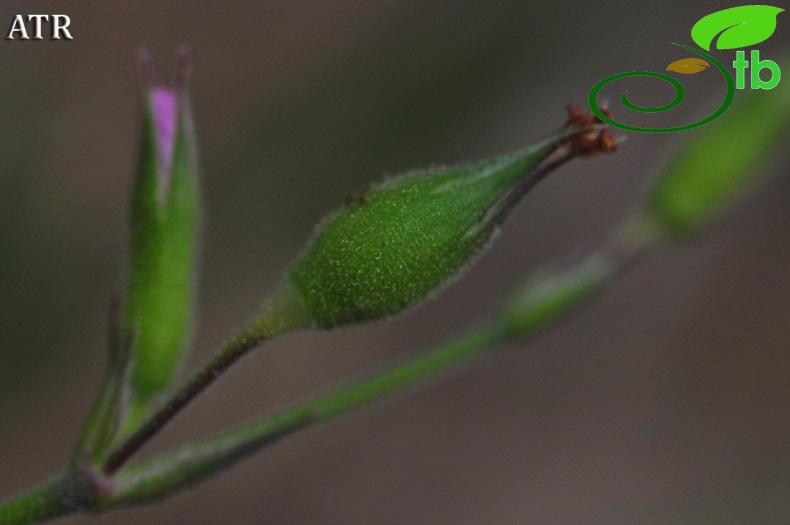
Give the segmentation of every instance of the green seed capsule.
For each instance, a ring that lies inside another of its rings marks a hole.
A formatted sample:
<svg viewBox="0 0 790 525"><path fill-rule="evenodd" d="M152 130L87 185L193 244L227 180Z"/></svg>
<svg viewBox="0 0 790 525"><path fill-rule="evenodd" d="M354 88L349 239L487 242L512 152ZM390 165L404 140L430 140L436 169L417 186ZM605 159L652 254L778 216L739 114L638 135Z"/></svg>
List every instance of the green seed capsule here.
<svg viewBox="0 0 790 525"><path fill-rule="evenodd" d="M315 326L325 328L351 323L386 318L421 301L463 270L485 247L510 210L541 178L564 162L581 154L612 150L614 146L610 136L598 131L591 119L575 116L565 128L542 142L518 152L460 167L430 169L388 180L359 194L320 226L308 248L289 274L286 288L292 288L303 301Z"/></svg>

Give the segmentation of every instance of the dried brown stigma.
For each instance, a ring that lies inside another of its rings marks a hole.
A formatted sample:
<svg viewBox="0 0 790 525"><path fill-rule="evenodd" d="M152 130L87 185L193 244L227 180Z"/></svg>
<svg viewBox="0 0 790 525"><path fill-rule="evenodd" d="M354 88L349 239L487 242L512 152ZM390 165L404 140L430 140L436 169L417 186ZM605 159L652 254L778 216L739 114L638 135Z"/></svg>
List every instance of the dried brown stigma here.
<svg viewBox="0 0 790 525"><path fill-rule="evenodd" d="M568 114L566 122L566 126L584 128L603 123L603 122L597 115L590 113L585 113L582 109L574 105L570 104L565 107ZM601 109L602 113L607 117L614 120L613 114L608 109Z"/></svg>
<svg viewBox="0 0 790 525"><path fill-rule="evenodd" d="M577 106L568 104L567 108L568 116L566 126L577 131L576 135L572 138L568 145L571 152L589 157L612 152L617 149L617 139L608 131L604 127L605 125L602 120L592 113L586 113ZM609 118L615 119L609 110L602 110L603 114Z"/></svg>
<svg viewBox="0 0 790 525"><path fill-rule="evenodd" d="M566 125L572 125L579 124L584 119L585 115L582 109L577 106L571 104L567 104L566 108L568 115L568 117L566 121Z"/></svg>

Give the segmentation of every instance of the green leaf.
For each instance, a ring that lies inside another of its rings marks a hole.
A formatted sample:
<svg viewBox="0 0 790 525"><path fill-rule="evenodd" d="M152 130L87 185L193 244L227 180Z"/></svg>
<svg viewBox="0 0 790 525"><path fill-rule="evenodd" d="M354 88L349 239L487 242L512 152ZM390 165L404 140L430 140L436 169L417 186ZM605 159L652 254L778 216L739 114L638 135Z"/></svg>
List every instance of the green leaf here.
<svg viewBox="0 0 790 525"><path fill-rule="evenodd" d="M699 20L693 27L691 31L691 36L695 43L705 50L709 51L715 37L720 35L716 43L716 49L736 49L755 45L769 38L774 32L776 28L776 16L785 9L764 5L747 5L722 10L708 15Z"/></svg>

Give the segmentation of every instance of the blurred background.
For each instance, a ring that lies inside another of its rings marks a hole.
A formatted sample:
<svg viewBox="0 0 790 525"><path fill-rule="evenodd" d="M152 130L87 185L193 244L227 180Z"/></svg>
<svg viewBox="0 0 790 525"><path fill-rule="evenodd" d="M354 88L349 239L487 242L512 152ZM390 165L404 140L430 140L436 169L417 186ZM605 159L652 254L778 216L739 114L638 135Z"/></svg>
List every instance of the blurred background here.
<svg viewBox="0 0 790 525"><path fill-rule="evenodd" d="M637 69L658 71L686 55L668 42L691 43L689 29L702 15L737 4L729 2L525 1L155 1L101 2L5 0L0 7L0 29L6 32L15 14L58 13L70 15L73 42L0 41L0 385L0 498L37 484L63 466L102 375L109 297L122 291L127 237L127 205L137 142L138 96L133 57L145 45L166 71L173 66L176 46L188 42L194 54L193 102L201 144L205 214L199 302L192 366L208 355L272 290L321 217L371 181L414 168L463 162L519 148L561 124L567 102L585 106L588 90L604 76ZM704 238L642 260L589 309L536 341L526 341L479 366L289 438L193 490L159 505L76 519L71 523L396 524L787 524L790 514L790 216L787 155L772 167L773 177ZM448 340L485 319L527 271L590 251L629 212L682 135L630 134L617 155L571 163L525 198L492 248L466 276L438 298L390 322L285 337L246 359L158 440L147 454L255 417ZM689 121L721 97L720 80L713 72L688 78L688 101L673 113L678 122ZM776 34L760 47L762 57L778 59L783 43L790 45L790 19L782 14ZM671 94L648 82L633 86L644 104L664 102Z"/></svg>

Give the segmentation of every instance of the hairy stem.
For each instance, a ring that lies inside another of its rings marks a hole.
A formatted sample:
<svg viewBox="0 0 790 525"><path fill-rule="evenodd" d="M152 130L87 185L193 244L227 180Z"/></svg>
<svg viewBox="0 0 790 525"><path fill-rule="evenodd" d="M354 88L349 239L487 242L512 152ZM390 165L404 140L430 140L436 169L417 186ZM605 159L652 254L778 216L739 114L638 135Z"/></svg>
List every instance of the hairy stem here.
<svg viewBox="0 0 790 525"><path fill-rule="evenodd" d="M607 246L551 277L545 275L537 284L529 280L490 324L411 360L253 423L248 424L205 441L186 446L176 452L158 457L122 470L115 476L116 490L111 498L105 501L107 507L137 504L160 499L199 482L231 466L251 454L296 431L333 418L353 409L406 389L494 351L499 345L517 337L533 336L551 324L577 311L600 293L622 269L626 267L648 247L656 244L660 238L634 231L625 243L618 233Z"/></svg>
<svg viewBox="0 0 790 525"><path fill-rule="evenodd" d="M198 396L226 371L250 351L272 337L304 325L304 318L299 315L299 305L294 305L295 299L292 290L286 287L280 291L273 300L266 304L262 312L228 341L222 349L156 411L135 431L121 442L107 457L103 464L102 472L110 477L116 472L137 452Z"/></svg>
<svg viewBox="0 0 790 525"><path fill-rule="evenodd" d="M116 490L113 496L105 501L106 508L146 502L162 498L178 490L192 485L232 465L266 445L305 427L331 419L348 411L404 389L492 351L510 335L502 324L494 323L421 356L386 371L341 388L319 398L299 404L258 422L249 424L201 443L191 445L172 455L153 459L120 472L115 478Z"/></svg>
<svg viewBox="0 0 790 525"><path fill-rule="evenodd" d="M111 453L105 462L104 473L110 476L114 473L168 423L221 375L249 351L265 340L261 338L228 345L205 366L196 373L162 408L157 411L135 432L118 448Z"/></svg>
<svg viewBox="0 0 790 525"><path fill-rule="evenodd" d="M0 502L0 525L25 525L39 523L73 514L86 508L87 504L94 499L94 491L89 482L81 475L69 472L59 475L47 483L37 488L13 498Z"/></svg>

